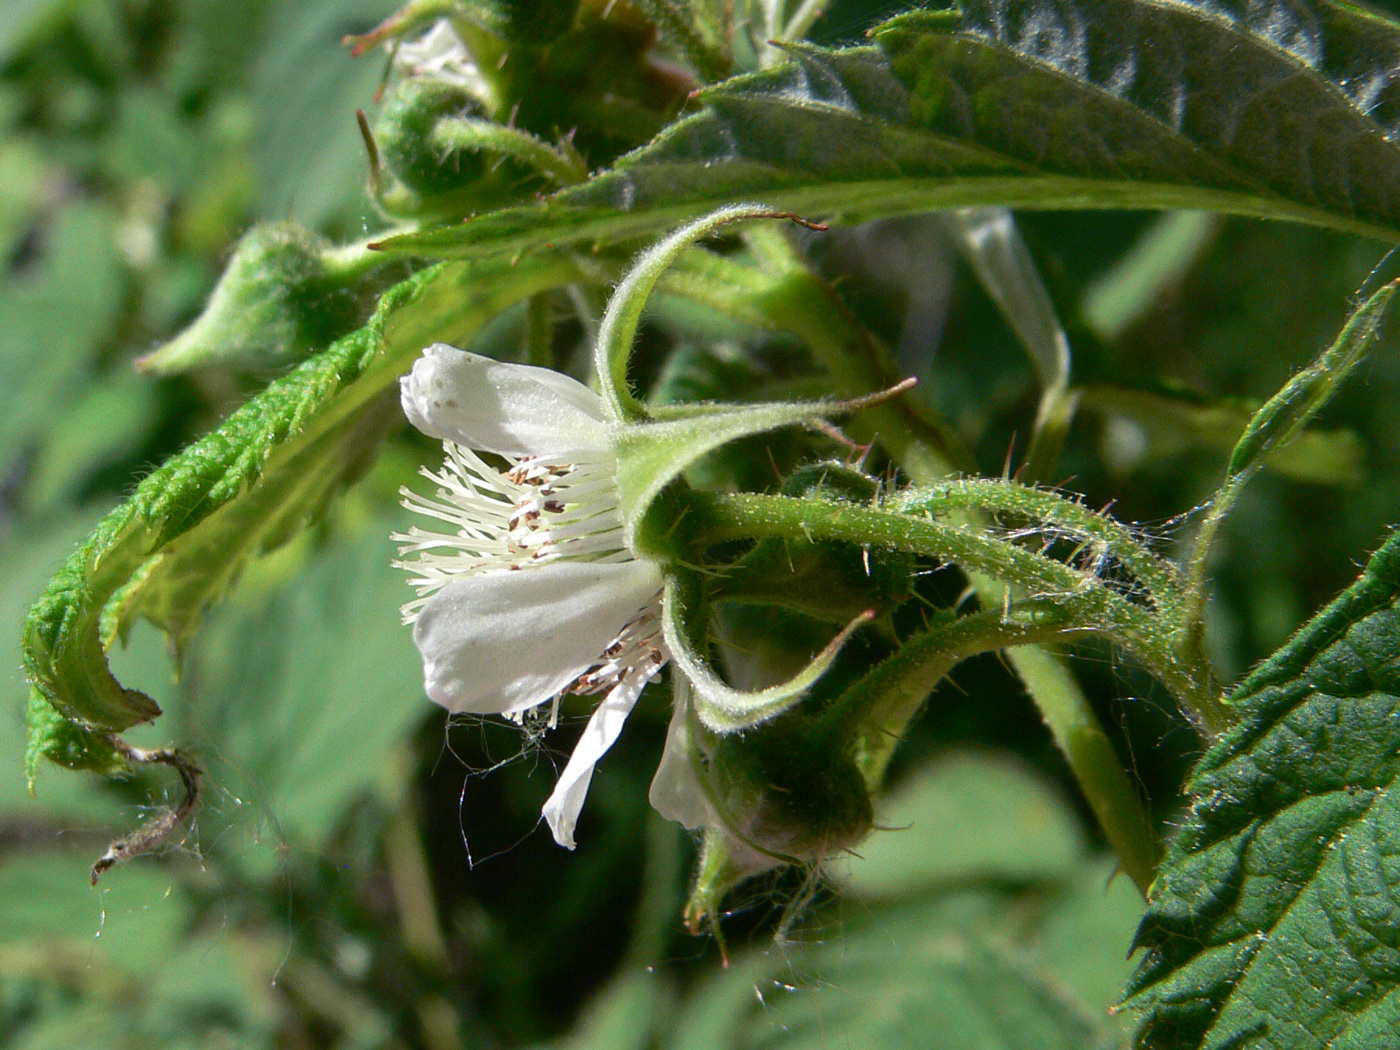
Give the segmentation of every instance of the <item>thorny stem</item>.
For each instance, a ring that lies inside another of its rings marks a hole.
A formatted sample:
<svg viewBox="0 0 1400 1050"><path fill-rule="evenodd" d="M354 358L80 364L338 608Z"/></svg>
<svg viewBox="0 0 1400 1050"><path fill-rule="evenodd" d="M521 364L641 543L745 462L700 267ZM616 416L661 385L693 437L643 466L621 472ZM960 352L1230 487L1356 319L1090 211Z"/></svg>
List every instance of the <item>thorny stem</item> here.
<svg viewBox="0 0 1400 1050"><path fill-rule="evenodd" d="M1024 602L1004 610L993 610L936 621L863 677L832 705L832 716L849 720L855 733L855 760L872 792L881 785L891 756L935 686L965 658L1002 648L1030 663L1039 683L1051 682L1068 671L1043 647L1093 633L1076 627L1071 610L1051 602ZM1092 723L1082 723L1068 735L1069 758L1096 813L1109 814L1101 823L1125 871L1145 895L1161 853L1152 828L1111 743ZM1077 689L1071 678L1067 686Z"/></svg>
<svg viewBox="0 0 1400 1050"><path fill-rule="evenodd" d="M662 287L758 327L789 331L805 340L826 366L838 394L848 396L887 387L896 373L889 355L838 300L830 288L810 271L781 230L755 225L744 236L764 267L763 271L711 253L690 252L663 278ZM1093 710L1060 657L1043 650L1019 646L1006 654L1071 766L1104 831L1117 849L1139 840L1139 828L1149 823L1138 795L1115 762L1111 773L1102 761L1086 761L1086 756L1112 755L1112 744ZM877 440L916 484L931 485L960 470L971 471L975 463L953 435L912 397L867 413L850 429L859 440ZM1204 685L1195 693L1201 727L1229 723L1228 715L1218 716L1219 698ZM1005 584L975 573L970 578L985 608L1000 608L1007 593ZM1156 847L1138 854L1119 853L1126 870L1155 864Z"/></svg>
<svg viewBox="0 0 1400 1050"><path fill-rule="evenodd" d="M1073 629L1104 634L1123 646L1186 705L1203 711L1203 718L1218 715L1206 699L1216 689L1208 669L1180 659L1159 614L1120 595L1095 576L964 523L956 524L889 510L836 501L753 494L697 496L692 503L692 538L703 544L746 538L772 537L808 541L833 540L905 551L956 563L975 579L980 577L1001 589L1002 602L989 607L994 611L1008 607L1012 599L1007 584L1074 611ZM957 486L947 486L947 495L958 496Z"/></svg>

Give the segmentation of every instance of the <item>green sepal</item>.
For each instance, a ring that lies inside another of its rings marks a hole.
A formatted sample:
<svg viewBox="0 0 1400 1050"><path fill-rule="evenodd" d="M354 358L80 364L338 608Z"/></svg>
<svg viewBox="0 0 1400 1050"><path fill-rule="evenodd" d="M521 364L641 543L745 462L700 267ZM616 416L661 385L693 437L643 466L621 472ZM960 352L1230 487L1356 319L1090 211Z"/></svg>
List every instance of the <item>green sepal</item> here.
<svg viewBox="0 0 1400 1050"><path fill-rule="evenodd" d="M734 406L691 406L681 412L666 413L672 417L651 422L615 425L612 435L617 458L621 513L629 545L644 552L645 538L654 531L641 525L660 492L706 454L735 440L792 425L812 425L850 408L840 402L780 403Z"/></svg>
<svg viewBox="0 0 1400 1050"><path fill-rule="evenodd" d="M612 295L600 324L595 346L595 366L604 399L613 418L622 422L633 422L646 418L646 411L633 395L628 384L628 368L638 326L647 301L661 276L688 247L725 225L747 219L777 217L772 211L759 204L743 203L721 208L674 231L640 254Z"/></svg>
<svg viewBox="0 0 1400 1050"><path fill-rule="evenodd" d="M335 250L321 237L291 221L259 224L243 234L200 316L175 338L137 360L138 369L156 375L173 375L212 364L252 370L272 369L294 364L355 326L360 303L348 290L358 277L386 260L355 249Z"/></svg>
<svg viewBox="0 0 1400 1050"><path fill-rule="evenodd" d="M667 576L663 596L662 629L675 668L689 680L693 691L692 702L700 723L713 732L723 734L742 731L765 723L794 707L825 672L850 636L872 617L867 613L853 619L802 671L784 683L753 691L738 690L726 683L711 668L703 653L707 645L708 606L698 574L675 566Z"/></svg>

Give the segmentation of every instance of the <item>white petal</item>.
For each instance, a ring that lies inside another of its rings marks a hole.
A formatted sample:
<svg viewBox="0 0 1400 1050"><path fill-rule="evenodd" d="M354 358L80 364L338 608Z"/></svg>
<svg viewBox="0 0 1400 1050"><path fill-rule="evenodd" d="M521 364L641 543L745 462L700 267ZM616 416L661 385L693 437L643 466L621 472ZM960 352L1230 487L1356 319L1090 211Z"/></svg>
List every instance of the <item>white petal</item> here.
<svg viewBox="0 0 1400 1050"><path fill-rule="evenodd" d="M694 830L707 826L720 826L720 821L695 773L692 736L690 731L689 688L687 680L682 675L674 675L675 701L662 756L649 791L649 803L665 819L676 821L689 830Z"/></svg>
<svg viewBox="0 0 1400 1050"><path fill-rule="evenodd" d="M449 439L471 449L515 456L566 454L609 447L603 401L583 384L551 369L501 362L438 343L426 348L409 374L401 379L401 401L405 414L416 427L432 437Z"/></svg>
<svg viewBox="0 0 1400 1050"><path fill-rule="evenodd" d="M594 664L632 618L655 597L662 584L661 572L652 562L640 561L609 563L554 561L515 571L466 576L445 585L424 604L414 624L414 639L424 660L426 695L451 711L508 714L525 710L557 695Z"/></svg>
<svg viewBox="0 0 1400 1050"><path fill-rule="evenodd" d="M628 716L650 678L649 674L635 673L626 677L612 690L594 711L551 795L544 805L543 814L558 844L572 850L575 846L574 832L596 764L616 741Z"/></svg>
<svg viewBox="0 0 1400 1050"><path fill-rule="evenodd" d="M744 842L721 816L700 782L695 769L693 751L694 745L690 724L690 687L683 675L673 674L675 701L663 754L649 791L649 800L654 809L666 819L676 821L689 830L714 829L723 835L729 863L734 870L746 875L768 870L781 862Z"/></svg>

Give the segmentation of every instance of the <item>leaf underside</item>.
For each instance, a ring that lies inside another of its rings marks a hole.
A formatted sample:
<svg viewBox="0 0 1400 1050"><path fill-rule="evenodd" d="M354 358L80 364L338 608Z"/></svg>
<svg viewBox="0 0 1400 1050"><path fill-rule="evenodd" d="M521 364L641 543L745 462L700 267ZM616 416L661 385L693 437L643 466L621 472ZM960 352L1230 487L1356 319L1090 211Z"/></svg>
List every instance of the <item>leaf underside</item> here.
<svg viewBox="0 0 1400 1050"><path fill-rule="evenodd" d="M111 771L114 759L101 738L157 717L159 709L146 695L120 686L107 667L106 650L142 614L164 628L178 647L194 628L202 611L231 585L251 558L284 542L307 524L373 457L386 423L399 417L385 396L421 346L438 338L465 339L512 301L561 280L558 262L542 256L534 266L481 268L458 264L421 271L386 293L372 321L256 395L209 435L197 441L143 480L130 499L110 513L58 573L25 619L24 666L36 693L30 708L30 777L43 756L69 766Z"/></svg>
<svg viewBox="0 0 1400 1050"><path fill-rule="evenodd" d="M611 242L644 237L714 207L747 198L838 223L959 206L1195 208L1316 223L1393 240L1400 227L1400 26L1348 5L1231 2L1203 4L1110 0L968 0L959 12L913 12L874 29L875 46L832 49L792 46L788 63L705 90L702 109L593 179L534 205L505 209L456 225L388 239L384 248L436 256L512 253L573 242Z"/></svg>
<svg viewBox="0 0 1400 1050"><path fill-rule="evenodd" d="M1394 1046L1400 1022L1400 699L1400 536L1393 536L1373 557L1359 580L1244 681L1231 699L1242 720L1205 753L1187 786L1192 805L1170 847L1136 943L1146 951L1129 989L1129 1005L1143 1012L1136 1044L1154 1050L1241 1047L1348 1050Z"/></svg>

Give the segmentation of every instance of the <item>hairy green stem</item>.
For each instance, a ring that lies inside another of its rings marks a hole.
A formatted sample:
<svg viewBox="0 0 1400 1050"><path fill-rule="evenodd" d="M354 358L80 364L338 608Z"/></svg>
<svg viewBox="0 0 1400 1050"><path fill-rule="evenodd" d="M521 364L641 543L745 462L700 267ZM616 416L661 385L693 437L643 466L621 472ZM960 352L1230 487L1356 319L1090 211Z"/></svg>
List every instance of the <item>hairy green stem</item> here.
<svg viewBox="0 0 1400 1050"><path fill-rule="evenodd" d="M966 571L981 595L995 595L986 607L996 610L1009 607L1013 599L1012 587L1075 610L1078 620L1073 627L1110 636L1153 674L1188 708L1199 710L1213 730L1220 715L1212 699L1215 686L1207 668L1184 662L1177 653L1160 615L1119 595L1095 577L964 524L957 524L844 502L757 494L697 496L691 505L690 537L699 544L771 537L810 541L833 540L906 551L955 563Z"/></svg>
<svg viewBox="0 0 1400 1050"><path fill-rule="evenodd" d="M1045 602L1030 602L1006 610L987 611L934 623L857 682L832 706L833 715L853 721L857 764L872 791L879 787L894 751L933 690L963 659L988 651L1005 650L1015 667L1049 690L1059 683L1068 693L1056 698L1062 710L1073 712L1078 688L1064 664L1043 647L1092 633L1075 628L1073 614L1065 607ZM1067 761L1076 772L1095 812L1109 815L1101 822L1124 870L1145 895L1161 852L1152 828L1115 750L1095 722L1083 720L1067 727Z"/></svg>
<svg viewBox="0 0 1400 1050"><path fill-rule="evenodd" d="M789 331L806 341L827 367L839 395L850 396L888 387L897 375L889 356L839 302L830 288L809 272L781 231L755 226L744 233L758 259L777 276L710 253L688 252L661 282L664 289L708 304L727 315L760 327ZM1138 795L1116 762L1106 764L1098 758L1112 754L1112 744L1089 703L1058 656L1046 652L1041 659L1019 655L1031 651L1024 647L1008 651L1007 655L1067 759L1108 838L1119 851L1125 870L1154 864L1158 851L1132 848L1142 837L1140 829L1150 826ZM916 484L935 484L957 470L972 470L974 463L955 438L909 395L863 414L856 435L878 440ZM971 580L984 607L999 608L1006 588L977 573ZM1202 726L1215 723L1218 698L1205 686L1192 684Z"/></svg>

